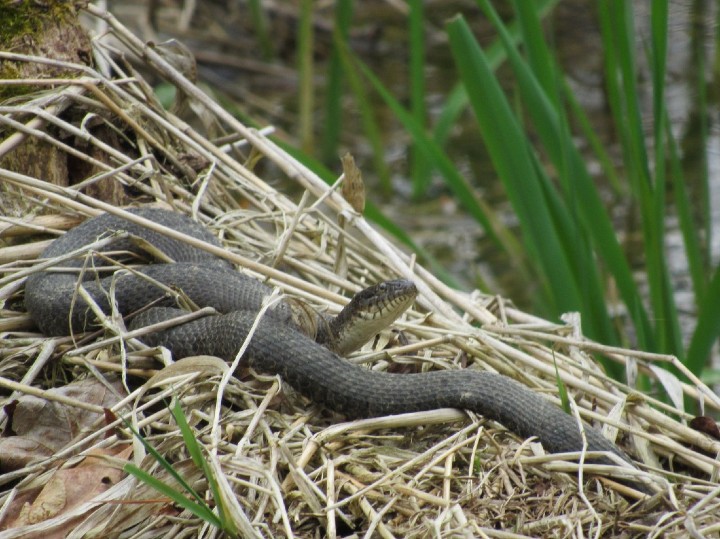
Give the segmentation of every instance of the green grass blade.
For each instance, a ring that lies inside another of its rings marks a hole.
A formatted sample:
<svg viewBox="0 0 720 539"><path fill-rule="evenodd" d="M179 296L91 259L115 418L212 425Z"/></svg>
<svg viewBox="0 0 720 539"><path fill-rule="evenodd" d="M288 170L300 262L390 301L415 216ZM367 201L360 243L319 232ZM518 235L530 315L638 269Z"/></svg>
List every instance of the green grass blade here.
<svg viewBox="0 0 720 539"><path fill-rule="evenodd" d="M337 162L339 155L338 149L343 119L343 109L342 105L344 73L342 63L338 49L333 46L328 65L325 104L325 115L322 132L321 151L321 157L323 162L328 165ZM343 41L347 41L352 20L353 0L337 0L335 6L334 27Z"/></svg>
<svg viewBox="0 0 720 539"><path fill-rule="evenodd" d="M463 84L457 84L449 93L439 115L433 131L434 139L438 145L444 146L450 131L469 102ZM486 49L486 55L493 71L505 61L505 50L501 41L497 39ZM542 18L551 12L560 0L540 0L535 2L538 17ZM514 43L518 43L521 38L517 22L513 22L507 27Z"/></svg>
<svg viewBox="0 0 720 539"><path fill-rule="evenodd" d="M542 202L545 198L527 141L491 69L486 57L478 45L471 31L462 17L458 15L446 25L453 57L468 94L482 135L493 163L504 185L519 218L528 247L539 261L553 295L555 312L563 312L579 308L580 302L578 286L570 269L571 264L563 250L547 206Z"/></svg>
<svg viewBox="0 0 720 539"><path fill-rule="evenodd" d="M657 136L653 138L654 149L663 157L656 156L661 164L653 179L650 171L640 108L636 74L634 21L630 4L611 0L603 0L600 4L600 18L606 62L606 71L611 108L622 144L626 173L640 211L648 281L655 325L655 350L683 356L683 351L673 294L664 252L664 235L665 191L663 130L665 119L663 115L655 119ZM659 52L651 51L651 67L663 71L658 75L654 75L654 107L656 113L663 110L664 90L662 79L664 75L664 56L662 39L656 38L653 44L660 47ZM662 32L667 22L661 11L654 23L653 32Z"/></svg>
<svg viewBox="0 0 720 539"><path fill-rule="evenodd" d="M680 230L683 236L683 240L689 271L693 285L693 291L696 305L700 305L705 297L707 285L706 281L704 261L701 248L701 241L693 217L693 211L688 192L678 147L671 130L670 124L666 120L666 137L668 144L668 159L670 164L673 183L674 204L678 215Z"/></svg>
<svg viewBox="0 0 720 539"><path fill-rule="evenodd" d="M173 399L173 403L171 403L170 410L179 428L187 449L195 465L201 469L204 462L204 458L202 452L193 432L189 425L177 399Z"/></svg>
<svg viewBox="0 0 720 539"><path fill-rule="evenodd" d="M218 511L219 519L222 524L222 528L232 535L237 532L234 522L228 516L228 512L225 505L224 499L213 470L206 459L192 429L189 425L182 409L179 404L178 400L174 398L174 402L171 406L171 412L179 428L186 447L195 465L202 470L213 496Z"/></svg>
<svg viewBox="0 0 720 539"><path fill-rule="evenodd" d="M705 295L698 309L698 323L692 336L686 356L685 365L694 373L701 373L708 365L708 361L712 348L720 335L720 266L718 266L709 284Z"/></svg>
<svg viewBox="0 0 720 539"><path fill-rule="evenodd" d="M410 104L413 117L419 125L425 126L427 119L425 87L425 55L424 32L425 28L423 0L409 0L409 61ZM413 187L413 195L416 199L424 195L432 176L432 170L429 166L423 152L413 145L410 150L410 175Z"/></svg>
<svg viewBox="0 0 720 539"><path fill-rule="evenodd" d="M615 50L612 29L612 23L610 20L610 11L606 4L599 3L600 8L598 12L603 48L603 57L604 67L603 72L605 76L606 90L606 97L612 116L613 122L615 126L622 126L625 115L625 108L621 97L619 69L616 48ZM627 139L627 131L624 129L617 129L617 134L620 140L620 145L625 156L629 153ZM631 189L634 190L634 185L630 184Z"/></svg>
<svg viewBox="0 0 720 539"><path fill-rule="evenodd" d="M711 268L711 256L700 245L713 246L712 233L710 183L709 164L708 160L710 112L708 102L705 39L702 25L693 25L691 32L691 65L688 72L695 74L694 83L696 93L682 144L682 151L678 147L668 120L666 135L669 144L670 164L672 168L674 202L677 210L694 291L696 305L700 305L704 297ZM687 163L686 170L683 170L683 162ZM699 231L704 233L701 241Z"/></svg>
<svg viewBox="0 0 720 539"><path fill-rule="evenodd" d="M652 3L651 14L651 39L652 47L650 51L650 59L653 91L654 131L655 157L655 174L663 174L664 168L664 137L663 120L666 116L665 99L665 84L667 53L668 21L668 6L667 1L661 0Z"/></svg>
<svg viewBox="0 0 720 539"><path fill-rule="evenodd" d="M186 497L185 495L159 480L133 464L126 464L123 469L125 471L170 499L176 504L188 510L195 515L203 520L216 527L222 529L223 525L221 521L205 503L196 503Z"/></svg>
<svg viewBox="0 0 720 539"><path fill-rule="evenodd" d="M519 24L520 34L528 59L528 63L539 84L543 89L546 96L553 100L553 108L558 109L560 106L559 97L556 91L558 77L555 71L555 63L552 58L545 39L537 7L534 2L529 2L525 0L514 0L513 3ZM508 27L505 32L504 46L506 53L512 49L512 33Z"/></svg>
<svg viewBox="0 0 720 539"><path fill-rule="evenodd" d="M602 175L608 182L616 194L625 195L628 190L622 185L614 165L611 157L598 136L595 132L587 115L581 106L566 80L562 79L563 89L563 96L570 109L571 116L576 120L584 137L588 142L593 154L597 159L602 171Z"/></svg>
<svg viewBox="0 0 720 539"><path fill-rule="evenodd" d="M138 432L134 428L130 422L126 419L122 418L123 422L136 438L141 442L145 449L181 487L195 498L199 504L205 504L203 499L185 480L161 454ZM129 467L134 465L125 465Z"/></svg>
<svg viewBox="0 0 720 539"><path fill-rule="evenodd" d="M385 144L375 116L375 110L367 96L361 79L354 64L353 59L346 42L336 30L333 34L333 41L340 58L344 72L356 101L360 112L364 133L372 149L373 163L375 170L380 182L380 187L385 194L391 193L392 189L390 181L391 175L385 159Z"/></svg>
<svg viewBox="0 0 720 539"><path fill-rule="evenodd" d="M634 23L632 13L632 5L622 0L604 0L600 4L608 7L612 31L613 43L617 52L616 56L618 60L617 64L621 78L620 90L624 105L626 116L617 122L617 126L623 126L627 131L627 154L625 158L625 164L628 169L629 177L636 187L636 195L645 213L644 217L649 217L648 207L652 199L649 192L651 185L651 177L648 157L645 145L645 136L639 102L639 92L636 79L637 65L635 54Z"/></svg>
<svg viewBox="0 0 720 539"><path fill-rule="evenodd" d="M650 62L652 75L654 127L654 159L655 157L653 199L654 218L650 232L657 240L657 244L651 241L653 258L648 257L649 270L657 265L658 274L655 278L656 289L651 292L657 297L656 303L662 306L659 311L655 311L657 316L661 316L661 349L677 355L681 360L684 356L684 351L673 290L665 255L664 240L666 205L666 144L665 137L667 117L665 101L665 89L668 27L668 2L660 0L652 3L651 12L651 39ZM651 238L645 237L646 242Z"/></svg>
<svg viewBox="0 0 720 539"><path fill-rule="evenodd" d="M703 25L693 25L691 36L693 65L689 71L696 74L695 87L697 91L696 101L697 109L693 115L698 125L699 140L695 139L689 141L691 148L685 148L684 155L698 154L696 159L699 163L698 186L700 206L698 213L701 228L705 233L705 244L709 246L714 244L712 238L714 233L711 213L710 175L708 155L709 141L709 126L712 116L709 109L708 98L708 89L706 67L706 42ZM710 84L710 88L717 89L720 76L720 54L716 54L715 76ZM716 38L715 51L720 50L720 25L716 24L715 34ZM709 274L711 257L707 256L705 269ZM720 11L718 13L716 22L720 22ZM713 90L715 103L717 103L717 96Z"/></svg>
<svg viewBox="0 0 720 539"><path fill-rule="evenodd" d="M479 3L498 31L510 63L518 79L518 87L523 101L543 142L555 165L565 189L564 201L557 195L553 186L538 164L538 177L542 183L545 200L552 217L557 233L570 262L582 300L583 325L589 335L604 342L615 343L617 339L605 305L604 289L589 242L588 227L583 228L578 221L588 205L594 204L606 221L610 239L615 240L614 232L589 175L576 148L560 103L556 69L547 48L539 42L543 41L540 19L528 3L519 2L518 15L522 37L527 49L536 49L533 70L529 68L516 50L509 32L488 1ZM582 189L589 191L584 198L577 194ZM593 222L592 230L597 230Z"/></svg>
<svg viewBox="0 0 720 539"><path fill-rule="evenodd" d="M264 60L268 61L275 56L273 41L269 35L267 21L265 14L262 8L262 4L261 0L250 0L248 4L252 21L252 27L256 34L260 47L261 56Z"/></svg>
<svg viewBox="0 0 720 539"><path fill-rule="evenodd" d="M570 405L567 389L560 375L555 355L553 352L553 364L555 372L556 384L561 403L561 406L567 415L572 413Z"/></svg>
<svg viewBox="0 0 720 539"><path fill-rule="evenodd" d="M174 399L170 409L180 429L184 441L193 462L202 471L208 482L218 509L220 516L215 515L203 499L185 480L163 456L137 432L127 420L123 418L125 425L143 445L147 451L180 486L196 500L196 503L189 499L180 491L156 478L133 464L125 464L124 470L168 497L176 503L212 525L221 529L232 535L237 534L237 529L233 521L227 517L227 512L224 508L220 491L212 471L203 456L202 451L192 431L178 402Z"/></svg>
<svg viewBox="0 0 720 539"><path fill-rule="evenodd" d="M499 224L499 220L488 216L494 216L492 211L474 191L449 158L425 131L422 126L418 125L412 115L406 110L400 104L382 84L369 68L356 59L356 64L378 93L412 137L414 142L425 154L429 161L443 176L448 185L468 213L484 228L490 239L507 252L516 255L520 251L516 241Z"/></svg>

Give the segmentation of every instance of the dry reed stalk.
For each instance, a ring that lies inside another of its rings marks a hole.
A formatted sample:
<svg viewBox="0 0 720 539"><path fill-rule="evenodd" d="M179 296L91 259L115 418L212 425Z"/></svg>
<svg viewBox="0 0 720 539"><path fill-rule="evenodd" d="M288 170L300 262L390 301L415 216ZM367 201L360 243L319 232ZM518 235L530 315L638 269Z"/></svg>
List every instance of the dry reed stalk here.
<svg viewBox="0 0 720 539"><path fill-rule="evenodd" d="M169 80L234 141L238 136L263 156L263 164L305 190L296 203L243 164L236 144L218 145L159 106L143 78L116 61L106 40L94 40L94 53L116 72L113 78L85 66L63 65L76 71L79 79L0 81L0 85L22 84L43 90L0 108L0 159L27 141L37 139L86 164L94 172L74 186L62 187L0 168L3 208L0 254L0 296L7 304L0 314L0 385L17 396L37 392L52 360L58 386L65 378L143 375L161 384L156 395L126 381L128 394L112 408L116 414L131 417L138 428L150 428L149 440L164 454L176 458L183 475L201 481L196 468L188 464L180 433L167 410L156 405L171 396L178 396L220 481L229 513L245 537L316 537L320 526L329 538L353 533L386 537L497 537L635 535L680 536L692 529L716 534L720 495L713 483L689 475L717 478L720 465L714 458L720 445L686 426L689 414L606 377L594 364L594 355L636 364L653 378L656 364L674 362L674 358L603 346L586 340L574 326L551 323L509 307L493 296L452 290L378 232L335 191L261 132L242 125L106 11L90 5L87 10L137 61L136 65ZM683 467L683 489L667 490L665 502L633 507L627 488L605 481L589 481L578 493L576 477L589 477L598 466L572 464L508 433L502 426L450 409L346 422L301 399L275 377L246 372L242 379L223 375L206 362L177 362L147 350L110 317L103 338L84 343L67 338L49 340L28 330L20 301L24 278L61 260L36 262L40 250L28 241L38 232L60 233L78 220L104 211L116 213L221 256L280 290L329 312L336 312L353 292L380 279L402 276L414 279L421 293L417 308L397 324L409 342L398 342L389 334L350 359L377 369L483 368L503 373L552 398L557 392L555 366L577 404L577 414L632 441L651 468L648 474L662 481L665 472L653 470L656 454L672 458ZM189 214L215 231L227 247L223 250L130 214L84 192L106 181L117 182L144 202L158 203ZM72 515L85 515L77 531L104 528L108 534L145 530L155 536L174 536L179 526L163 516L157 504L85 504ZM75 452L125 443L115 432L120 420L104 424L48 459L2 476L0 504L12 498L11 480L21 489L38 481ZM156 492L128 477L106 492L101 499L135 501L158 498ZM681 393L718 410L720 398L696 379L678 386ZM123 135L122 151L84 127L95 118ZM51 60L0 52L0 58L53 64ZM346 253L341 276L335 270L339 242ZM35 526L35 532L71 518L69 514ZM166 473L147 457L141 463L162 478ZM191 376L194 383L177 385L178 376ZM82 140L84 151L73 146L72 140Z"/></svg>

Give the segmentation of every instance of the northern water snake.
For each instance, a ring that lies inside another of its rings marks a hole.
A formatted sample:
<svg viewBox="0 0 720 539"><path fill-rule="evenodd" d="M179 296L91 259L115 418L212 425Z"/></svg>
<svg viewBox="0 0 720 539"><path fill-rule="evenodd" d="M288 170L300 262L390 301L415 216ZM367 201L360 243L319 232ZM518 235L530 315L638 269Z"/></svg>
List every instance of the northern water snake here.
<svg viewBox="0 0 720 539"><path fill-rule="evenodd" d="M285 308L281 307L261 321L247 351L248 363L259 371L277 374L303 395L351 418L385 415L448 407L471 410L497 421L523 437L536 436L549 452L581 451L583 444L577 421L551 402L506 376L472 369L435 371L415 374L401 374L373 371L350 363L295 329ZM143 238L176 260L174 264L147 265L143 273L169 286L182 288L199 306L210 305L230 314L205 317L145 338L147 344L167 346L177 358L207 353L228 359L234 357L253 323L260 303L269 290L254 279L236 272L229 264L203 251L109 214L105 214L87 221L53 242L42 255L47 258L64 254L94 241L103 234L120 229ZM79 273L75 272L41 272L28 277L25 294L28 311L42 331L50 336L68 334L71 324L75 330L84 328L91 318L81 299L73 300ZM165 293L144 279L127 275L115 279L114 286L120 312L124 314ZM218 241L209 231L182 214L151 208L131 210L137 214L217 245ZM105 313L110 307L106 290L112 277L101 280L89 270L83 284ZM588 450L609 452L628 460L626 455L594 428L584 425ZM167 318L168 312L155 308L142 316L142 324ZM137 250L132 241L124 240L113 249ZM82 267L83 259L62 266Z"/></svg>

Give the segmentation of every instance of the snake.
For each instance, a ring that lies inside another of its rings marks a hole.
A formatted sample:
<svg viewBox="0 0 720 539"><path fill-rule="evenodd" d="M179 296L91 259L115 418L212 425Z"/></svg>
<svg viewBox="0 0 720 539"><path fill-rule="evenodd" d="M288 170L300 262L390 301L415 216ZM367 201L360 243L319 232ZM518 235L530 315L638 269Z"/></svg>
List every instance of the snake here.
<svg viewBox="0 0 720 539"><path fill-rule="evenodd" d="M468 410L495 421L524 438L536 437L550 453L591 451L587 461L615 464L612 454L631 464L629 457L597 429L574 418L551 401L506 375L474 368L436 370L414 373L398 373L367 369L341 357L391 323L413 302L418 291L412 281L401 279L377 284L357 294L335 318L319 324L323 328L313 336L300 331L287 302L281 301L257 321L264 300L273 290L256 278L236 270L229 261L113 214L105 213L87 220L53 241L41 255L45 259L66 255L117 231L127 232L106 249L137 254L144 249L139 238L173 259L103 276L101 253L64 261L62 267L29 275L25 288L25 307L42 333L52 337L97 328L96 314L77 291L79 282L101 311L109 315L114 308L124 316L152 302L155 306L139 314L133 322L137 327L163 321L178 314L177 290L200 307L211 306L219 313L201 318L142 337L146 345L167 347L176 359L197 355L212 355L231 361L253 330L243 360L256 371L276 375L305 397L351 419L373 417L446 408ZM216 246L222 245L212 232L181 212L146 206L127 210L134 214Z"/></svg>

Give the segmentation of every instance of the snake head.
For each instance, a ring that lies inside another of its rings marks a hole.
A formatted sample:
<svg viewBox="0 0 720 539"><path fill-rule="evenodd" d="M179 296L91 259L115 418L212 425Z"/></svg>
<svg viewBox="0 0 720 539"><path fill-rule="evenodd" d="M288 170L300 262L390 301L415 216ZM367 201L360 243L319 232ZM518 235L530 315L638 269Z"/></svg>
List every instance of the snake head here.
<svg viewBox="0 0 720 539"><path fill-rule="evenodd" d="M388 325L412 305L418 293L415 285L412 281L404 279L396 279L382 282L369 287L357 293L343 311L348 310L353 315L368 320L379 318L386 320Z"/></svg>
<svg viewBox="0 0 720 539"><path fill-rule="evenodd" d="M350 352L358 348L381 331L389 326L412 305L418 293L416 286L411 280L399 279L381 282L358 292L346 306L330 324L333 336L332 349L342 355Z"/></svg>

